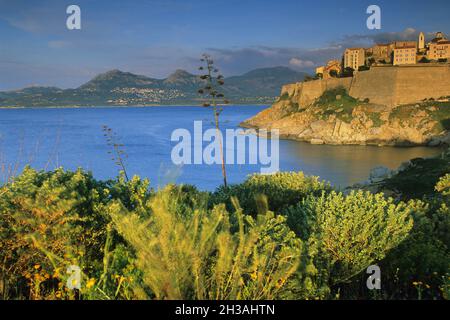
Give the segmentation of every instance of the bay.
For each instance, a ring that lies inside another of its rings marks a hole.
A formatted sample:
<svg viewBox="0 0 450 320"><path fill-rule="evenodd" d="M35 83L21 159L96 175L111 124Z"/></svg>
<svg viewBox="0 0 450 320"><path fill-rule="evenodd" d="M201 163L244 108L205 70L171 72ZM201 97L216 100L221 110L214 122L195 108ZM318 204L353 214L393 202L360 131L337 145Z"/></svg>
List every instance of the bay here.
<svg viewBox="0 0 450 320"><path fill-rule="evenodd" d="M72 170L81 167L92 172L97 179L105 179L117 177L118 169L108 152L112 150L103 134L102 126L107 125L117 134L128 157L125 161L126 168L129 175L139 175L150 179L152 187L158 187L172 182L192 184L203 190L213 190L222 183L221 169L219 165L193 165L175 166L171 160L171 150L177 143L171 141L171 135L174 130L183 128L193 132L194 121L203 121L204 129L211 128L213 117L212 110L208 108L184 106L164 107L105 107L0 109L0 166L16 166L19 172L26 163L37 169L51 170L58 167ZM422 147L404 148L365 146L342 146L312 145L303 142L280 140L280 171L302 171L309 175L316 175L338 187L343 187L367 179L371 168L378 166L384 166L395 169L403 162L413 158L434 156L439 153L440 149ZM239 123L263 110L266 106L226 106L221 116L222 129L237 128ZM250 174L260 172L260 165L226 165L229 183L240 183Z"/></svg>

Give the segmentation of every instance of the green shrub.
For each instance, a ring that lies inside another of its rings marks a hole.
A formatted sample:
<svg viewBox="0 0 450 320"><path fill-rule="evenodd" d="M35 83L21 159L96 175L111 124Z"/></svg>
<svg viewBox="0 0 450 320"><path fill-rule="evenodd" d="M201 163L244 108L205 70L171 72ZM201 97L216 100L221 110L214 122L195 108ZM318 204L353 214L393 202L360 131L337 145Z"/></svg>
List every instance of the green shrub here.
<svg viewBox="0 0 450 320"><path fill-rule="evenodd" d="M289 94L288 92L284 92L279 98L279 101L284 100L288 100L289 98Z"/></svg>
<svg viewBox="0 0 450 320"><path fill-rule="evenodd" d="M338 87L338 88L326 90L322 95L322 96L317 99L317 103L320 104L324 105L326 104L335 103L336 101L340 101L344 99L349 102L354 102L354 103L358 102L358 100L350 96L349 95L347 91L344 87ZM337 100L336 98L337 96L341 96L341 100Z"/></svg>
<svg viewBox="0 0 450 320"><path fill-rule="evenodd" d="M340 87L328 90L323 93L322 96L317 99L314 105L321 108L324 112L324 116L329 116L334 114L341 120L347 122L352 119L352 113L355 107L362 104L364 104L349 95L347 91L344 87Z"/></svg>
<svg viewBox="0 0 450 320"><path fill-rule="evenodd" d="M411 202L416 208L414 212L414 226L408 238L403 242L388 255L383 263L383 267L387 272L388 277L386 283L390 285L389 290L394 298L408 298L412 299L423 298L435 299L441 297L440 287L442 282L442 278L446 277L450 268L450 195L448 191L450 187L450 175L447 174L439 180L436 186L436 190L441 193L427 198L428 203L417 201ZM420 291L417 284L421 286Z"/></svg>
<svg viewBox="0 0 450 320"><path fill-rule="evenodd" d="M300 270L299 279L310 292L300 292L301 296L309 293L314 297L321 297L333 288L346 283L359 274L365 271L367 267L383 259L388 252L404 240L412 227L411 207L403 203L395 204L392 198L387 199L381 194L374 195L368 192L353 192L346 196L333 191L329 194L324 194L319 197L309 196L298 204L286 210L289 225L308 246L309 264L309 270Z"/></svg>
<svg viewBox="0 0 450 320"><path fill-rule="evenodd" d="M338 298L367 299L375 296L367 291L365 269L376 262L382 270L382 291L376 296L389 299L433 299L448 298L450 265L450 175L444 170L448 153L444 153L438 160L430 163L417 160L399 177L386 181L399 187L406 199L421 195L422 200L412 200L406 203L361 191L346 195L332 191L328 184L299 173L280 173L272 175L253 175L241 184L217 189L215 193L202 192L189 185L170 185L156 192L149 188L149 181L135 176L128 182L122 175L116 180L98 181L81 170L71 172L60 169L48 172L25 168L22 174L0 188L0 298L7 299L149 299L323 299ZM82 289L76 293L64 290L67 265L78 264L83 272ZM418 185L419 191L412 193L406 183L417 183L419 174L427 174Z"/></svg>
<svg viewBox="0 0 450 320"><path fill-rule="evenodd" d="M225 203L229 211L234 210L230 198L236 197L246 214L255 215L262 210L266 210L266 208L259 209L257 204L262 202L256 201L262 196L267 197L268 210L279 213L282 209L295 204L302 200L306 196L312 194L319 195L324 190L328 191L332 189L328 183L320 181L318 177L312 177L306 176L301 172L282 172L270 175L259 175L257 174L249 176L245 182L241 184L226 187L220 186L211 196L210 203L214 204Z"/></svg>
<svg viewBox="0 0 450 320"><path fill-rule="evenodd" d="M442 278L442 284L440 288L443 298L447 300L450 300L450 271L449 269L449 273L445 274Z"/></svg>
<svg viewBox="0 0 450 320"><path fill-rule="evenodd" d="M135 297L142 298L171 299L273 299L285 295L284 288L289 278L296 270L300 254L300 242L284 223L284 218L268 212L255 218L242 215L241 209L237 209L237 218L240 227L236 233L230 231L229 214L223 205L218 205L207 211L203 206L198 207L194 205L190 214L177 214L181 211L173 206L172 199L173 189L159 191L148 203L151 213L148 218L143 218L133 212L129 212L118 201L110 205L109 210L117 229L136 253L136 267L143 272L143 282L141 287L135 289Z"/></svg>
<svg viewBox="0 0 450 320"><path fill-rule="evenodd" d="M6 288L3 293L4 297L12 294L16 297L24 297L34 299L42 298L48 294L58 294L57 283L64 279L65 269L69 264L82 265L86 263L92 268L97 268L101 263L102 256L101 251L106 236L105 227L109 218L105 213L104 206L108 200L107 183L99 182L93 179L91 175L79 170L75 172L66 172L60 169L50 172L39 172L26 167L22 174L12 182L2 187L0 194L0 269L9 271L2 274L2 282ZM64 269L60 274L58 270Z"/></svg>
<svg viewBox="0 0 450 320"><path fill-rule="evenodd" d="M74 298L74 292L63 290L68 276L65 271L69 265L78 265L83 273L83 286L79 294L87 298L118 298L127 296L126 284L123 280L126 275L138 278L139 271L127 269L133 259L133 252L125 250L121 239L111 227L111 219L107 212L107 205L113 200L120 200L126 207L142 214L146 212L145 204L152 194L148 189L148 181L135 177L128 182L122 177L115 181L96 181L91 174L79 170L72 172L61 169L47 172L25 168L23 172L11 182L0 188L0 270L4 271L0 275L0 293L3 298L56 299Z"/></svg>
<svg viewBox="0 0 450 320"><path fill-rule="evenodd" d="M441 193L442 193L443 196L448 197L450 196L450 174L446 174L445 176L441 177L436 185L435 190Z"/></svg>
<svg viewBox="0 0 450 320"><path fill-rule="evenodd" d="M421 199L425 197L433 197L436 193L435 187L441 177L450 171L450 154L444 153L441 157L429 158L426 159L418 158L410 160L410 164L402 171L392 177L385 180L381 183L382 188L396 191L396 193L400 193L403 200L417 199Z"/></svg>
<svg viewBox="0 0 450 320"><path fill-rule="evenodd" d="M282 111L283 111L282 116L283 117L287 117L291 115L300 111L301 111L301 109L299 103L291 101L288 102L288 103L284 105Z"/></svg>
<svg viewBox="0 0 450 320"><path fill-rule="evenodd" d="M108 185L108 191L110 195L110 199L115 199L120 200L123 205L128 209L137 211L141 215L145 215L148 211L145 205L148 199L152 196L153 192L150 188L150 183L148 179L142 179L138 176L134 176L128 182L123 173L121 173L116 181L111 181Z"/></svg>

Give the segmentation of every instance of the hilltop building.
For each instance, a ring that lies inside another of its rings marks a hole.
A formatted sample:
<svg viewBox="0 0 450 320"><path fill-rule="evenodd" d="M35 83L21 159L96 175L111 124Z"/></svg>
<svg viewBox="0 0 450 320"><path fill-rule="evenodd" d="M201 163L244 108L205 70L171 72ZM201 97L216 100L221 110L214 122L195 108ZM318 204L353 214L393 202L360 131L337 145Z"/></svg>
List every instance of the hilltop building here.
<svg viewBox="0 0 450 320"><path fill-rule="evenodd" d="M394 48L409 48L413 47L417 49L418 45L419 44L415 41L397 41L392 44L394 44Z"/></svg>
<svg viewBox="0 0 450 320"><path fill-rule="evenodd" d="M365 49L366 61L366 66L370 66L377 63L386 64L388 64L392 63L392 56L394 47L393 44L377 44L373 46L373 47Z"/></svg>
<svg viewBox="0 0 450 320"><path fill-rule="evenodd" d="M407 45L403 44L399 47L395 47L394 52L393 65L405 65L416 64L417 62L417 46L415 45Z"/></svg>
<svg viewBox="0 0 450 320"><path fill-rule="evenodd" d="M425 36L423 32L420 32L419 36L418 51L422 53L425 52L426 52L425 41Z"/></svg>
<svg viewBox="0 0 450 320"><path fill-rule="evenodd" d="M349 48L345 50L344 57L344 69L347 68L352 68L353 70L358 71L359 67L361 67L365 65L365 52L364 48Z"/></svg>
<svg viewBox="0 0 450 320"><path fill-rule="evenodd" d="M415 41L394 41L393 60L393 65L405 65L416 64L417 62L418 43Z"/></svg>
<svg viewBox="0 0 450 320"><path fill-rule="evenodd" d="M372 49L372 56L374 61L377 62L381 62L390 63L392 54L393 46L390 44L376 44Z"/></svg>
<svg viewBox="0 0 450 320"><path fill-rule="evenodd" d="M396 66L422 64L423 63L446 63L450 62L450 42L442 32L437 32L434 38L430 42L426 43L425 33L421 32L418 37L418 41L397 41L385 44L376 44L370 48L347 48L344 53L342 63L340 63L336 60L329 61L326 66L321 66L316 69L316 74L320 75L325 79L329 78L336 72L342 75L349 68L356 72L378 64Z"/></svg>
<svg viewBox="0 0 450 320"><path fill-rule="evenodd" d="M321 75L323 76L324 71L325 67L326 66L320 66L316 68L315 71L316 75Z"/></svg>
<svg viewBox="0 0 450 320"><path fill-rule="evenodd" d="M342 71L341 64L342 63L338 60L332 60L328 61L326 66L321 66L317 68L316 69L316 74L321 76L324 79L328 79L332 77L336 77L340 75Z"/></svg>
<svg viewBox="0 0 450 320"><path fill-rule="evenodd" d="M450 42L445 36L442 32L438 32L435 37L429 44L428 55L428 59L432 60L449 59L450 59Z"/></svg>

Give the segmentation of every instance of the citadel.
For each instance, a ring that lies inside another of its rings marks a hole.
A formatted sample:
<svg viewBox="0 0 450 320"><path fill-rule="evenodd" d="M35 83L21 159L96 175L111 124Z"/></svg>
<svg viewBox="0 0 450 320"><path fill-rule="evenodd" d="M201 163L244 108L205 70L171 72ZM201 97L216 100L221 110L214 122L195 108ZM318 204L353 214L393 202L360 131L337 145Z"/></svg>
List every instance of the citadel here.
<svg viewBox="0 0 450 320"><path fill-rule="evenodd" d="M374 66L393 66L437 64L447 64L450 58L450 42L442 32L437 32L431 41L426 42L424 33L420 32L418 41L397 41L385 44L376 44L372 47L368 48L347 48L344 53L341 61L337 60L329 60L326 65L316 68L316 75L321 78L326 79L334 77L348 76L352 76L355 72L367 70Z"/></svg>

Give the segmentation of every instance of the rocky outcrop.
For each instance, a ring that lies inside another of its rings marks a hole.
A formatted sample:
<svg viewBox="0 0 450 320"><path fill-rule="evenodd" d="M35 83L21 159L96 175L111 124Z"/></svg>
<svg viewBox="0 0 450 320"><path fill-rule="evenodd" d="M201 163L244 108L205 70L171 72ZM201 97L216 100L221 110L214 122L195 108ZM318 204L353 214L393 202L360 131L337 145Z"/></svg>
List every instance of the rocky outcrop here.
<svg viewBox="0 0 450 320"><path fill-rule="evenodd" d="M241 124L244 127L272 129L279 129L281 137L309 142L315 144L347 144L398 145L404 146L419 145L437 146L443 144L450 144L450 136L447 129L450 116L450 67L446 65L431 65L426 67L421 66L409 67L377 67L365 72L359 72L352 78L329 79L290 84L283 87L280 98L273 106ZM322 99L331 92L336 94L332 98Z"/></svg>
<svg viewBox="0 0 450 320"><path fill-rule="evenodd" d="M373 168L370 172L369 178L365 181L360 182L346 188L344 192L349 193L354 190L362 190L369 191L373 193L378 193L382 192L385 196L394 198L397 200L408 200L414 198L421 198L427 195L431 195L435 193L435 186L441 177L447 174L450 169L450 149L446 149L440 155L429 158L415 158L401 164L395 171L385 167L379 167ZM411 188L411 182L414 182L414 186Z"/></svg>
<svg viewBox="0 0 450 320"><path fill-rule="evenodd" d="M441 108L422 104L401 106L393 109L385 106L362 102L355 102L355 107L342 108L320 104L315 104L295 112L286 113L291 108L289 100L279 101L271 108L265 110L253 118L248 120L241 124L244 127L272 129L278 129L281 137L291 139L309 142L313 144L343 144L404 146L423 145L436 146L450 143L450 133L443 128L439 116L442 112Z"/></svg>

